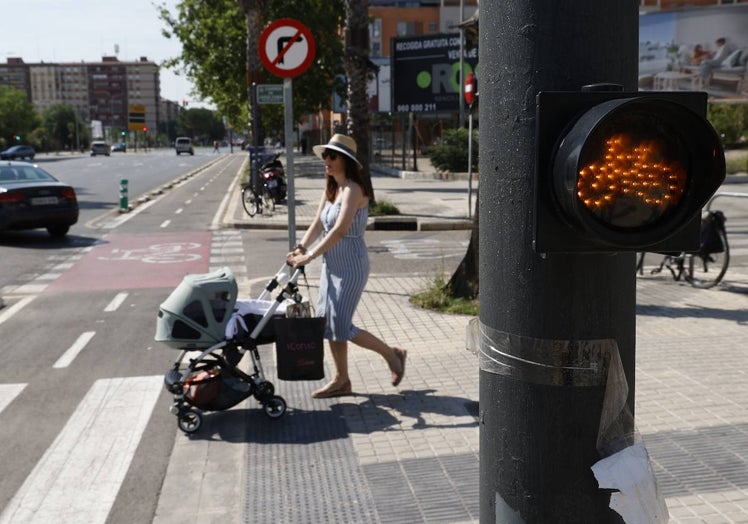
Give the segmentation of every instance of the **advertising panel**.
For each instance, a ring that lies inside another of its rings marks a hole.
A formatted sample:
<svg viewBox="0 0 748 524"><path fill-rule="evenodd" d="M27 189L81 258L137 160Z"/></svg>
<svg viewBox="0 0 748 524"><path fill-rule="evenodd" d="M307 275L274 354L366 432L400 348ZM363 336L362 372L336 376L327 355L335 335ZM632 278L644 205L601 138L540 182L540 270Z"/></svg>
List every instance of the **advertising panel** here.
<svg viewBox="0 0 748 524"><path fill-rule="evenodd" d="M450 33L398 38L392 40L392 72L393 111L401 113L406 112L458 112L464 76L460 78L460 33ZM477 73L478 59L478 48L463 51L464 75L471 71Z"/></svg>
<svg viewBox="0 0 748 524"><path fill-rule="evenodd" d="M736 99L743 102L748 94L748 6L735 6L716 7L642 14L640 18L639 45L639 88L643 90L681 91L686 90L706 91L712 101Z"/></svg>

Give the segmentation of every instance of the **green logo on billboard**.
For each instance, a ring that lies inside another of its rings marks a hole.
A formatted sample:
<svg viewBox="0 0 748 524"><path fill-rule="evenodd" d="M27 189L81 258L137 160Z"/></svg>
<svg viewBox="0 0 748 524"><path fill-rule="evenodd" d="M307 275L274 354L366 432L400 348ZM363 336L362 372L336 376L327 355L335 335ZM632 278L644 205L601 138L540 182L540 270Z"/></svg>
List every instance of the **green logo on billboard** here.
<svg viewBox="0 0 748 524"><path fill-rule="evenodd" d="M428 88L431 84L431 74L426 71L420 71L417 76L417 83L418 87L424 89Z"/></svg>

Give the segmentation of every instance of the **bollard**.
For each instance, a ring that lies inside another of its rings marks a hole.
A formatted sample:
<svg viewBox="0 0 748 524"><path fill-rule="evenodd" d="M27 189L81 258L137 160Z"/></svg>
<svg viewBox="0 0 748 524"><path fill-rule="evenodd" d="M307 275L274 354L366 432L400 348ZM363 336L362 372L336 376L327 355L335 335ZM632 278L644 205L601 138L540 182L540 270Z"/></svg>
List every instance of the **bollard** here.
<svg viewBox="0 0 748 524"><path fill-rule="evenodd" d="M120 184L120 203L119 207L120 212L129 212L128 195L128 179L121 179Z"/></svg>

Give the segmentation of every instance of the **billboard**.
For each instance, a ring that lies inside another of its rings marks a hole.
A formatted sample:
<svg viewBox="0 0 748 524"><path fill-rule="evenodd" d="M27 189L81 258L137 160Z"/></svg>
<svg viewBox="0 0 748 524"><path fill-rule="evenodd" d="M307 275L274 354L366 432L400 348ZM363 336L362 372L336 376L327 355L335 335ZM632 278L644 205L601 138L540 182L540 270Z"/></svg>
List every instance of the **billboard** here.
<svg viewBox="0 0 748 524"><path fill-rule="evenodd" d="M458 112L459 108L463 79L459 73L460 65L460 46L461 32L409 37L393 38L392 43L391 71L393 100L392 107L393 112ZM471 71L477 73L478 59L478 48L463 51L464 75Z"/></svg>
<svg viewBox="0 0 748 524"><path fill-rule="evenodd" d="M732 101L744 102L748 94L748 31L748 6L730 6L649 13L640 15L639 34L639 88L645 90L691 90L706 91L712 101ZM724 39L724 45L721 50L718 41Z"/></svg>

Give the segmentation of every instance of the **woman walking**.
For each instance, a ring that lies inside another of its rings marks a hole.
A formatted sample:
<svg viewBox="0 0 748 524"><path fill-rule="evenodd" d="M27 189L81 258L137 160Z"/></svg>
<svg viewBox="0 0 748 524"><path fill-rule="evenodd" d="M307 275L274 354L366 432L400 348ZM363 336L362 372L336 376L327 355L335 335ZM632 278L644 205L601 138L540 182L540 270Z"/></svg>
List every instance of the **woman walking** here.
<svg viewBox="0 0 748 524"><path fill-rule="evenodd" d="M356 158L357 145L353 138L336 133L327 144L314 146L314 154L325 162L326 187L314 219L301 241L288 256L288 262L294 267L306 265L319 256L323 256L317 314L327 318L325 337L329 342L335 368L335 375L329 383L312 393L313 398L327 398L351 394L352 388L348 368L348 341L378 353L385 359L390 369L392 386L397 386L403 378L407 351L390 346L372 334L353 325L352 318L362 294L369 275L369 260L364 238L368 216L368 209L371 195L367 194L362 182L360 162ZM321 236L319 242L312 248L308 247Z"/></svg>

